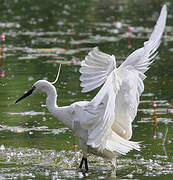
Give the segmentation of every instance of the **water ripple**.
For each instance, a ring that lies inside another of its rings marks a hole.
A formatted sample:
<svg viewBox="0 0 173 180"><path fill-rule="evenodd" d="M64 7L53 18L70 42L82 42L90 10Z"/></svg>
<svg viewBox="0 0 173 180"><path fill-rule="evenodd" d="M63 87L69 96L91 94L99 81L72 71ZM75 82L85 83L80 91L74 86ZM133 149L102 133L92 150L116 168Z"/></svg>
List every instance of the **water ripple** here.
<svg viewBox="0 0 173 180"><path fill-rule="evenodd" d="M1 169L0 176L4 178L8 178L17 177L17 178L26 177L34 178L38 176L56 177L60 178L69 177L73 178L77 177L79 178L85 176L82 173L77 171L78 166L81 159L82 155L80 151L75 152L73 151L59 151L59 152L52 150L42 150L34 148L31 149L27 148L7 148L3 148L5 149L0 148L0 157L1 163L4 167ZM147 177L150 176L154 176L166 174L173 174L173 162L168 162L166 156L161 157L153 156L153 159L144 159L140 154L136 155L136 160L129 158L120 156L117 161L117 176L124 178L132 178L140 174ZM88 178L99 174L100 179L105 178L111 176L111 166L108 162L101 158L93 156L89 156L89 165L90 171L86 175ZM16 165L16 167L10 167L11 164ZM119 171L122 173L118 175Z"/></svg>

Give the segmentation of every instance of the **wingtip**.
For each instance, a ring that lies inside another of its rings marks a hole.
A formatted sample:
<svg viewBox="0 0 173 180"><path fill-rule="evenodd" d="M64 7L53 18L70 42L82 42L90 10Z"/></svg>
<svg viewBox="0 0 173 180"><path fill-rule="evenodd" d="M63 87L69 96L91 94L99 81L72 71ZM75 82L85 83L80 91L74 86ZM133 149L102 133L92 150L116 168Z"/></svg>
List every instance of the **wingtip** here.
<svg viewBox="0 0 173 180"><path fill-rule="evenodd" d="M164 12L162 11L166 12L167 15L167 5L165 3L162 7L161 12Z"/></svg>
<svg viewBox="0 0 173 180"><path fill-rule="evenodd" d="M165 3L162 8L168 9L167 8L167 7L166 3Z"/></svg>

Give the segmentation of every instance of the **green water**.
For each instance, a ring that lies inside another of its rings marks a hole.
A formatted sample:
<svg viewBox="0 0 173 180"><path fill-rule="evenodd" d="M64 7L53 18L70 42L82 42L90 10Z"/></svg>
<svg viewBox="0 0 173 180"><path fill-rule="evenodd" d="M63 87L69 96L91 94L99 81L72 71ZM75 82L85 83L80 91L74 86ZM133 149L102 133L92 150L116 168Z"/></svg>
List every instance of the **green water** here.
<svg viewBox="0 0 173 180"><path fill-rule="evenodd" d="M51 0L47 1L17 0L12 1L11 0L1 1L0 8L0 33L4 33L6 37L4 52L0 59L0 125L3 125L0 129L0 179L53 179L53 180L64 179L172 179L173 175L173 120L171 115L167 112L170 105L170 101L173 97L173 64L172 60L173 44L173 1L167 1L168 9L168 15L166 32L159 50L159 54L149 70L146 74L147 78L144 83L145 85L145 90L141 98L138 113L133 124L133 135L132 140L137 141L142 141L141 152L133 151L125 156L120 156L117 161L117 178L111 178L111 165L102 158L94 156L89 157L89 167L90 171L86 174L76 171L82 156L79 144L75 152L73 146L74 142L78 143L72 132L57 120L51 116L45 107L45 95L30 96L17 105L13 103L26 91L29 90L34 82L42 78L52 81L55 79L60 62L63 64L59 81L56 85L58 93L58 103L60 106L69 105L73 102L81 100L89 100L95 95L97 91L86 94L81 93L79 78L79 65L74 60L82 60L91 48L97 46L103 51L116 55L117 63L120 64L125 58L128 55L136 49L142 46L144 41L146 41L158 17L161 7L165 1L157 0L136 1L134 0L113 0L72 0ZM153 101L157 102L157 126L152 122L153 116ZM128 26L133 26L132 31L129 36ZM117 22L119 22L119 27L115 27Z"/></svg>

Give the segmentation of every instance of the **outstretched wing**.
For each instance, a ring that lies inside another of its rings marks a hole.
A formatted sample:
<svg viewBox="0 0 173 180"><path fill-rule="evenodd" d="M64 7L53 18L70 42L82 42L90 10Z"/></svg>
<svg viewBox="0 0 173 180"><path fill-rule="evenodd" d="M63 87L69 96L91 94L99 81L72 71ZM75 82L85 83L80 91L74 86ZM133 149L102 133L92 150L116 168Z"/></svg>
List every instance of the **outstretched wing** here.
<svg viewBox="0 0 173 180"><path fill-rule="evenodd" d="M144 89L143 81L146 76L144 75L156 54L156 51L160 44L161 38L165 27L166 21L167 12L166 5L164 5L161 11L161 13L153 32L149 40L143 44L145 46L137 50L127 57L126 61L117 69L115 66L115 58L107 54L100 52L97 48L92 50L82 63L82 66L80 70L82 74L80 78L82 82L81 85L83 88L83 92L87 92L92 90L101 85L104 84L100 90L90 103L90 105L85 107L85 111L91 115L93 114L92 110L99 107L103 110L96 114L98 116L95 120L94 118L86 119L84 127L88 129L89 135L87 144L93 147L98 147L102 150L105 148L111 151L116 151L122 154L126 154L129 150L134 149L139 149L138 143L127 141L131 138L132 132L131 124L135 117L137 112L137 108L139 103L139 98Z"/></svg>
<svg viewBox="0 0 173 180"><path fill-rule="evenodd" d="M148 41L144 42L144 47L139 49L135 51L127 57L127 59L123 62L119 68L119 71L121 71L121 69L134 69L138 71L139 72L143 73L147 71L149 66L152 62L152 60L155 56L158 53L155 53L158 48L160 44L162 35L164 31L166 23L167 11L166 5L165 4L162 8L161 12L156 24L152 33Z"/></svg>
<svg viewBox="0 0 173 180"><path fill-rule="evenodd" d="M102 85L106 80L109 75L112 71L115 66L115 57L102 52L96 47L92 49L86 57L85 60L82 61L80 71L81 75L80 78L81 84L80 84L83 89L82 88L82 92L88 92Z"/></svg>
<svg viewBox="0 0 173 180"><path fill-rule="evenodd" d="M153 31L148 41L145 42L143 47L135 51L130 55L127 57L126 61L124 61L118 69L118 73L122 80L122 84L121 89L118 94L116 100L116 110L115 117L116 115L116 120L113 125L116 131L116 129L117 125L121 127L125 131L120 132L121 136L129 140L132 134L131 122L133 121L135 117L137 112L137 108L139 104L139 98L144 89L143 80L147 77L143 74L149 69L149 66L152 62L154 57L156 56L157 52L156 52L160 44L162 35L163 34L166 23L167 11L166 5L165 4L162 8L161 12Z"/></svg>

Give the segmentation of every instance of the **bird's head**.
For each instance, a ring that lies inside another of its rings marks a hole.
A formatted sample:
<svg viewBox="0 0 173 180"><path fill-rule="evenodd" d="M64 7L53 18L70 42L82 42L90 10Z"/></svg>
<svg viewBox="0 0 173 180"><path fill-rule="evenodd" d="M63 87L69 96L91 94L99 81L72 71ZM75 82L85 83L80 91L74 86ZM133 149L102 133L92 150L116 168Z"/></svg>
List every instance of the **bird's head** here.
<svg viewBox="0 0 173 180"><path fill-rule="evenodd" d="M49 91L50 86L53 86L51 83L46 80L39 80L33 84L32 88L28 91L15 102L16 103L17 103L23 99L33 94L40 93L45 93Z"/></svg>
<svg viewBox="0 0 173 180"><path fill-rule="evenodd" d="M50 82L46 80L39 80L35 82L30 90L28 91L15 102L16 103L17 103L23 99L33 94L38 93L46 93L50 91L52 89L56 90L54 89L56 88L52 85L55 84L57 81L59 76L61 65L62 64L60 64L58 73L55 81L54 82Z"/></svg>

